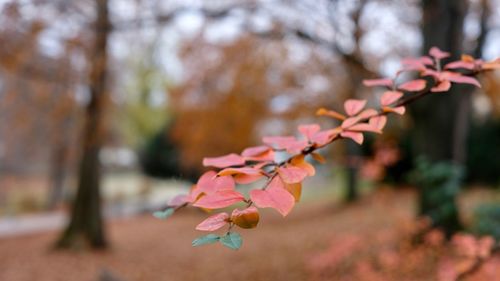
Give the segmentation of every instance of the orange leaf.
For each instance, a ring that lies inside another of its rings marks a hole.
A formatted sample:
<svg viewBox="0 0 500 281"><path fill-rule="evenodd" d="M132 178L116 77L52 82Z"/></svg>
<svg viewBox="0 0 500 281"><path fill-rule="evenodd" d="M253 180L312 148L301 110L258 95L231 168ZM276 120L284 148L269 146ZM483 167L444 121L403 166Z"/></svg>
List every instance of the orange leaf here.
<svg viewBox="0 0 500 281"><path fill-rule="evenodd" d="M382 108L384 112L388 112L395 113L401 115L403 115L405 112L405 108L404 106L400 106L398 107L393 108L391 107L384 107Z"/></svg>
<svg viewBox="0 0 500 281"><path fill-rule="evenodd" d="M294 197L295 201L295 202L299 202L301 196L302 188L302 183L296 183L292 184L285 184L285 189Z"/></svg>
<svg viewBox="0 0 500 281"><path fill-rule="evenodd" d="M305 170L305 169L293 166L290 166L286 167L279 167L278 169L278 173L282 180L286 183L297 183L303 181L307 176L309 172L309 171Z"/></svg>
<svg viewBox="0 0 500 281"><path fill-rule="evenodd" d="M237 209L233 210L231 217L231 221L235 224L242 228L247 229L254 228L256 227L258 223L260 218L258 210L254 207L252 206L248 208L241 211Z"/></svg>
<svg viewBox="0 0 500 281"><path fill-rule="evenodd" d="M315 174L315 170L314 166L309 163L305 160L305 155L301 154L300 154L291 159L291 164L292 166L300 168L306 171L309 176L314 176Z"/></svg>
<svg viewBox="0 0 500 281"><path fill-rule="evenodd" d="M322 164L326 163L326 160L321 154L314 152L312 153L311 154L312 158L317 161L317 162Z"/></svg>
<svg viewBox="0 0 500 281"><path fill-rule="evenodd" d="M346 117L344 115L332 110L328 110L324 108L321 108L317 110L316 115L323 116L327 116L331 117L335 119L341 120L345 120Z"/></svg>

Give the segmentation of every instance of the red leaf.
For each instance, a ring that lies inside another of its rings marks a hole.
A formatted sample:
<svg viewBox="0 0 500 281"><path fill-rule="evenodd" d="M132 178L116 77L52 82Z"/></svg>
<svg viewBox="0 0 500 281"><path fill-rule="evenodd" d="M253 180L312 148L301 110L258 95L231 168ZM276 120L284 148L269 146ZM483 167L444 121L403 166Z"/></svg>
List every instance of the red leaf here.
<svg viewBox="0 0 500 281"><path fill-rule="evenodd" d="M426 88L426 81L422 79L416 79L418 80L414 80L406 82L397 87L399 88L398 89L411 92L420 91Z"/></svg>
<svg viewBox="0 0 500 281"><path fill-rule="evenodd" d="M232 190L222 190L214 193L203 196L198 201L193 204L193 206L198 207L209 209L213 209L224 208L236 203L243 201L245 199L242 194L236 191Z"/></svg>
<svg viewBox="0 0 500 281"><path fill-rule="evenodd" d="M393 85L393 80L391 79L370 79L368 80L363 80L363 85L367 86L368 87L379 86L383 86L391 88Z"/></svg>
<svg viewBox="0 0 500 281"><path fill-rule="evenodd" d="M356 143L361 144L363 143L364 139L364 137L362 133L358 132L345 131L341 133L341 136L345 138L349 138L356 142Z"/></svg>
<svg viewBox="0 0 500 281"><path fill-rule="evenodd" d="M279 177L275 177L269 184L269 186L264 190L254 190L250 191L250 196L255 205L261 208L268 208L266 207L274 208L284 216L286 216L292 209L295 203L295 198L285 189L283 181Z"/></svg>
<svg viewBox="0 0 500 281"><path fill-rule="evenodd" d="M365 100L348 99L344 104L344 108L346 113L350 116L356 115L358 113L365 107L367 101Z"/></svg>
<svg viewBox="0 0 500 281"><path fill-rule="evenodd" d="M245 164L245 159L239 155L232 153L234 154L229 154L224 156L209 158L204 158L203 161L203 165L206 166L211 166L219 168L224 168L232 166L240 166Z"/></svg>
<svg viewBox="0 0 500 281"><path fill-rule="evenodd" d="M309 140L313 137L313 135L320 131L321 129L319 125L317 124L311 124L307 125L300 125L297 130Z"/></svg>
<svg viewBox="0 0 500 281"><path fill-rule="evenodd" d="M470 84L478 87L481 88L481 86L477 79L474 79L476 78L460 75L452 75L447 77L447 80L452 81L450 82L465 84Z"/></svg>
<svg viewBox="0 0 500 281"><path fill-rule="evenodd" d="M399 100L403 95L403 93L398 91L386 91L381 97L380 102L382 106L387 106Z"/></svg>
<svg viewBox="0 0 500 281"><path fill-rule="evenodd" d="M303 181L308 174L308 171L304 169L297 167L291 166L287 166L289 167L282 167L278 168L278 172L280 176L285 183L298 183Z"/></svg>
<svg viewBox="0 0 500 281"><path fill-rule="evenodd" d="M214 231L224 226L228 223L229 215L226 213L220 213L209 217L196 226L196 229L202 231Z"/></svg>
<svg viewBox="0 0 500 281"><path fill-rule="evenodd" d="M449 90L451 86L451 85L450 81L445 80L440 82L435 86L432 89L431 87L431 92L445 92Z"/></svg>
<svg viewBox="0 0 500 281"><path fill-rule="evenodd" d="M441 59L446 58L450 56L450 53L441 51L440 49L436 47L432 47L429 52L430 55L436 59Z"/></svg>

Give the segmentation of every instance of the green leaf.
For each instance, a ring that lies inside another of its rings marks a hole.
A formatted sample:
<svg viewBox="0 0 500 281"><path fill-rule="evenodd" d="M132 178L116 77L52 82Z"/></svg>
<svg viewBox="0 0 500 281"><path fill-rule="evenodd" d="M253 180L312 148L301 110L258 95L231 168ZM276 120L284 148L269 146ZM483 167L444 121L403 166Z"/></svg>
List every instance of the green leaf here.
<svg viewBox="0 0 500 281"><path fill-rule="evenodd" d="M159 219L165 220L166 219L171 216L174 212L174 210L173 208L169 208L163 211L157 211L153 213L153 216Z"/></svg>
<svg viewBox="0 0 500 281"><path fill-rule="evenodd" d="M192 246L194 247L203 245L207 244L211 244L217 242L220 238L220 237L214 234L208 234L208 235L200 237L192 241Z"/></svg>
<svg viewBox="0 0 500 281"><path fill-rule="evenodd" d="M242 244L242 240L241 235L235 232L230 232L225 235L221 237L219 241L225 246L231 249L236 250L240 248Z"/></svg>

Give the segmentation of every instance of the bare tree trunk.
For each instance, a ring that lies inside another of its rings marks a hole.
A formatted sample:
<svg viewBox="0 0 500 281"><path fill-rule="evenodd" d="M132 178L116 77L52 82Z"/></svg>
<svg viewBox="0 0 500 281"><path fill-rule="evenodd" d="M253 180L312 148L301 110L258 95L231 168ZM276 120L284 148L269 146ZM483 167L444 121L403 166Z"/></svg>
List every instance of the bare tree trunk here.
<svg viewBox="0 0 500 281"><path fill-rule="evenodd" d="M434 164L445 163L449 165L462 165L465 146L464 146L467 135L467 127L468 111L459 111L465 109L463 104L468 103L467 96L462 93L464 87L457 87L455 84L449 94L437 95L432 99L424 99L411 108L415 121L414 135L416 156L424 156ZM423 0L423 52L427 53L433 45L452 53L452 59L458 59L462 52L463 38L463 23L467 8L466 0ZM461 228L457 207L455 199L462 181L452 177L457 173L450 173L450 177L437 186L420 186L420 214L431 218L435 227L443 229L449 236ZM442 195L437 201L435 192ZM441 188L446 189L454 192L442 192ZM431 165L428 169L436 169L436 165Z"/></svg>
<svg viewBox="0 0 500 281"><path fill-rule="evenodd" d="M86 109L86 123L84 128L83 137L82 157L80 161L78 187L76 198L73 204L70 223L58 243L59 247L69 248L87 246L94 248L104 248L107 244L105 237L101 207L100 186L100 170L99 153L103 140L103 112L106 100L107 62L107 42L110 26L107 0L95 0L97 17L95 27L95 43L90 72L90 87L91 99Z"/></svg>

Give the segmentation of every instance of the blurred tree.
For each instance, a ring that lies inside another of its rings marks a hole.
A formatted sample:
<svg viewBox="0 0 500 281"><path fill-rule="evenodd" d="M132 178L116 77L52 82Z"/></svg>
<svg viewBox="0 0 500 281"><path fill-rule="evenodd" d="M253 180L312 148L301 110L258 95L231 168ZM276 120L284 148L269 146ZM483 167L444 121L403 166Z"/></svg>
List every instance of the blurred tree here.
<svg viewBox="0 0 500 281"><path fill-rule="evenodd" d="M107 101L106 85L107 81L107 62L108 58L107 49L108 37L110 30L110 24L107 0L95 0L96 20L94 26L95 39L89 78L90 100L86 108L86 120L82 138L82 156L79 169L77 194L72 206L70 222L57 244L58 247L67 248L89 245L94 248L103 248L108 244L105 236L101 209L100 186L100 169L99 152L103 142L103 120L104 108Z"/></svg>
<svg viewBox="0 0 500 281"><path fill-rule="evenodd" d="M464 163L469 116L470 96L473 87L461 86L454 86L449 95L437 96L434 100L426 99L417 104L412 108L415 124L413 135L416 155L424 156L435 164L428 166L428 169L435 169L439 166L446 165L457 166L451 170L461 170ZM464 51L464 19L468 9L468 2L464 0L442 0L438 1L428 0L422 0L423 22L422 28L423 38L423 53L427 53L433 45L452 53L450 60L456 60ZM420 215L432 217L434 227L442 228L448 236L461 229L458 210L455 200L461 184L460 173L449 173L436 187L428 188L421 184L420 203ZM483 46L486 26L482 24L482 30L477 42L474 53L475 57L481 57L481 51ZM487 1L483 1L483 10L487 12ZM483 14L483 21L487 20L487 15ZM449 185L454 185L450 189ZM441 200L436 200L437 196Z"/></svg>

